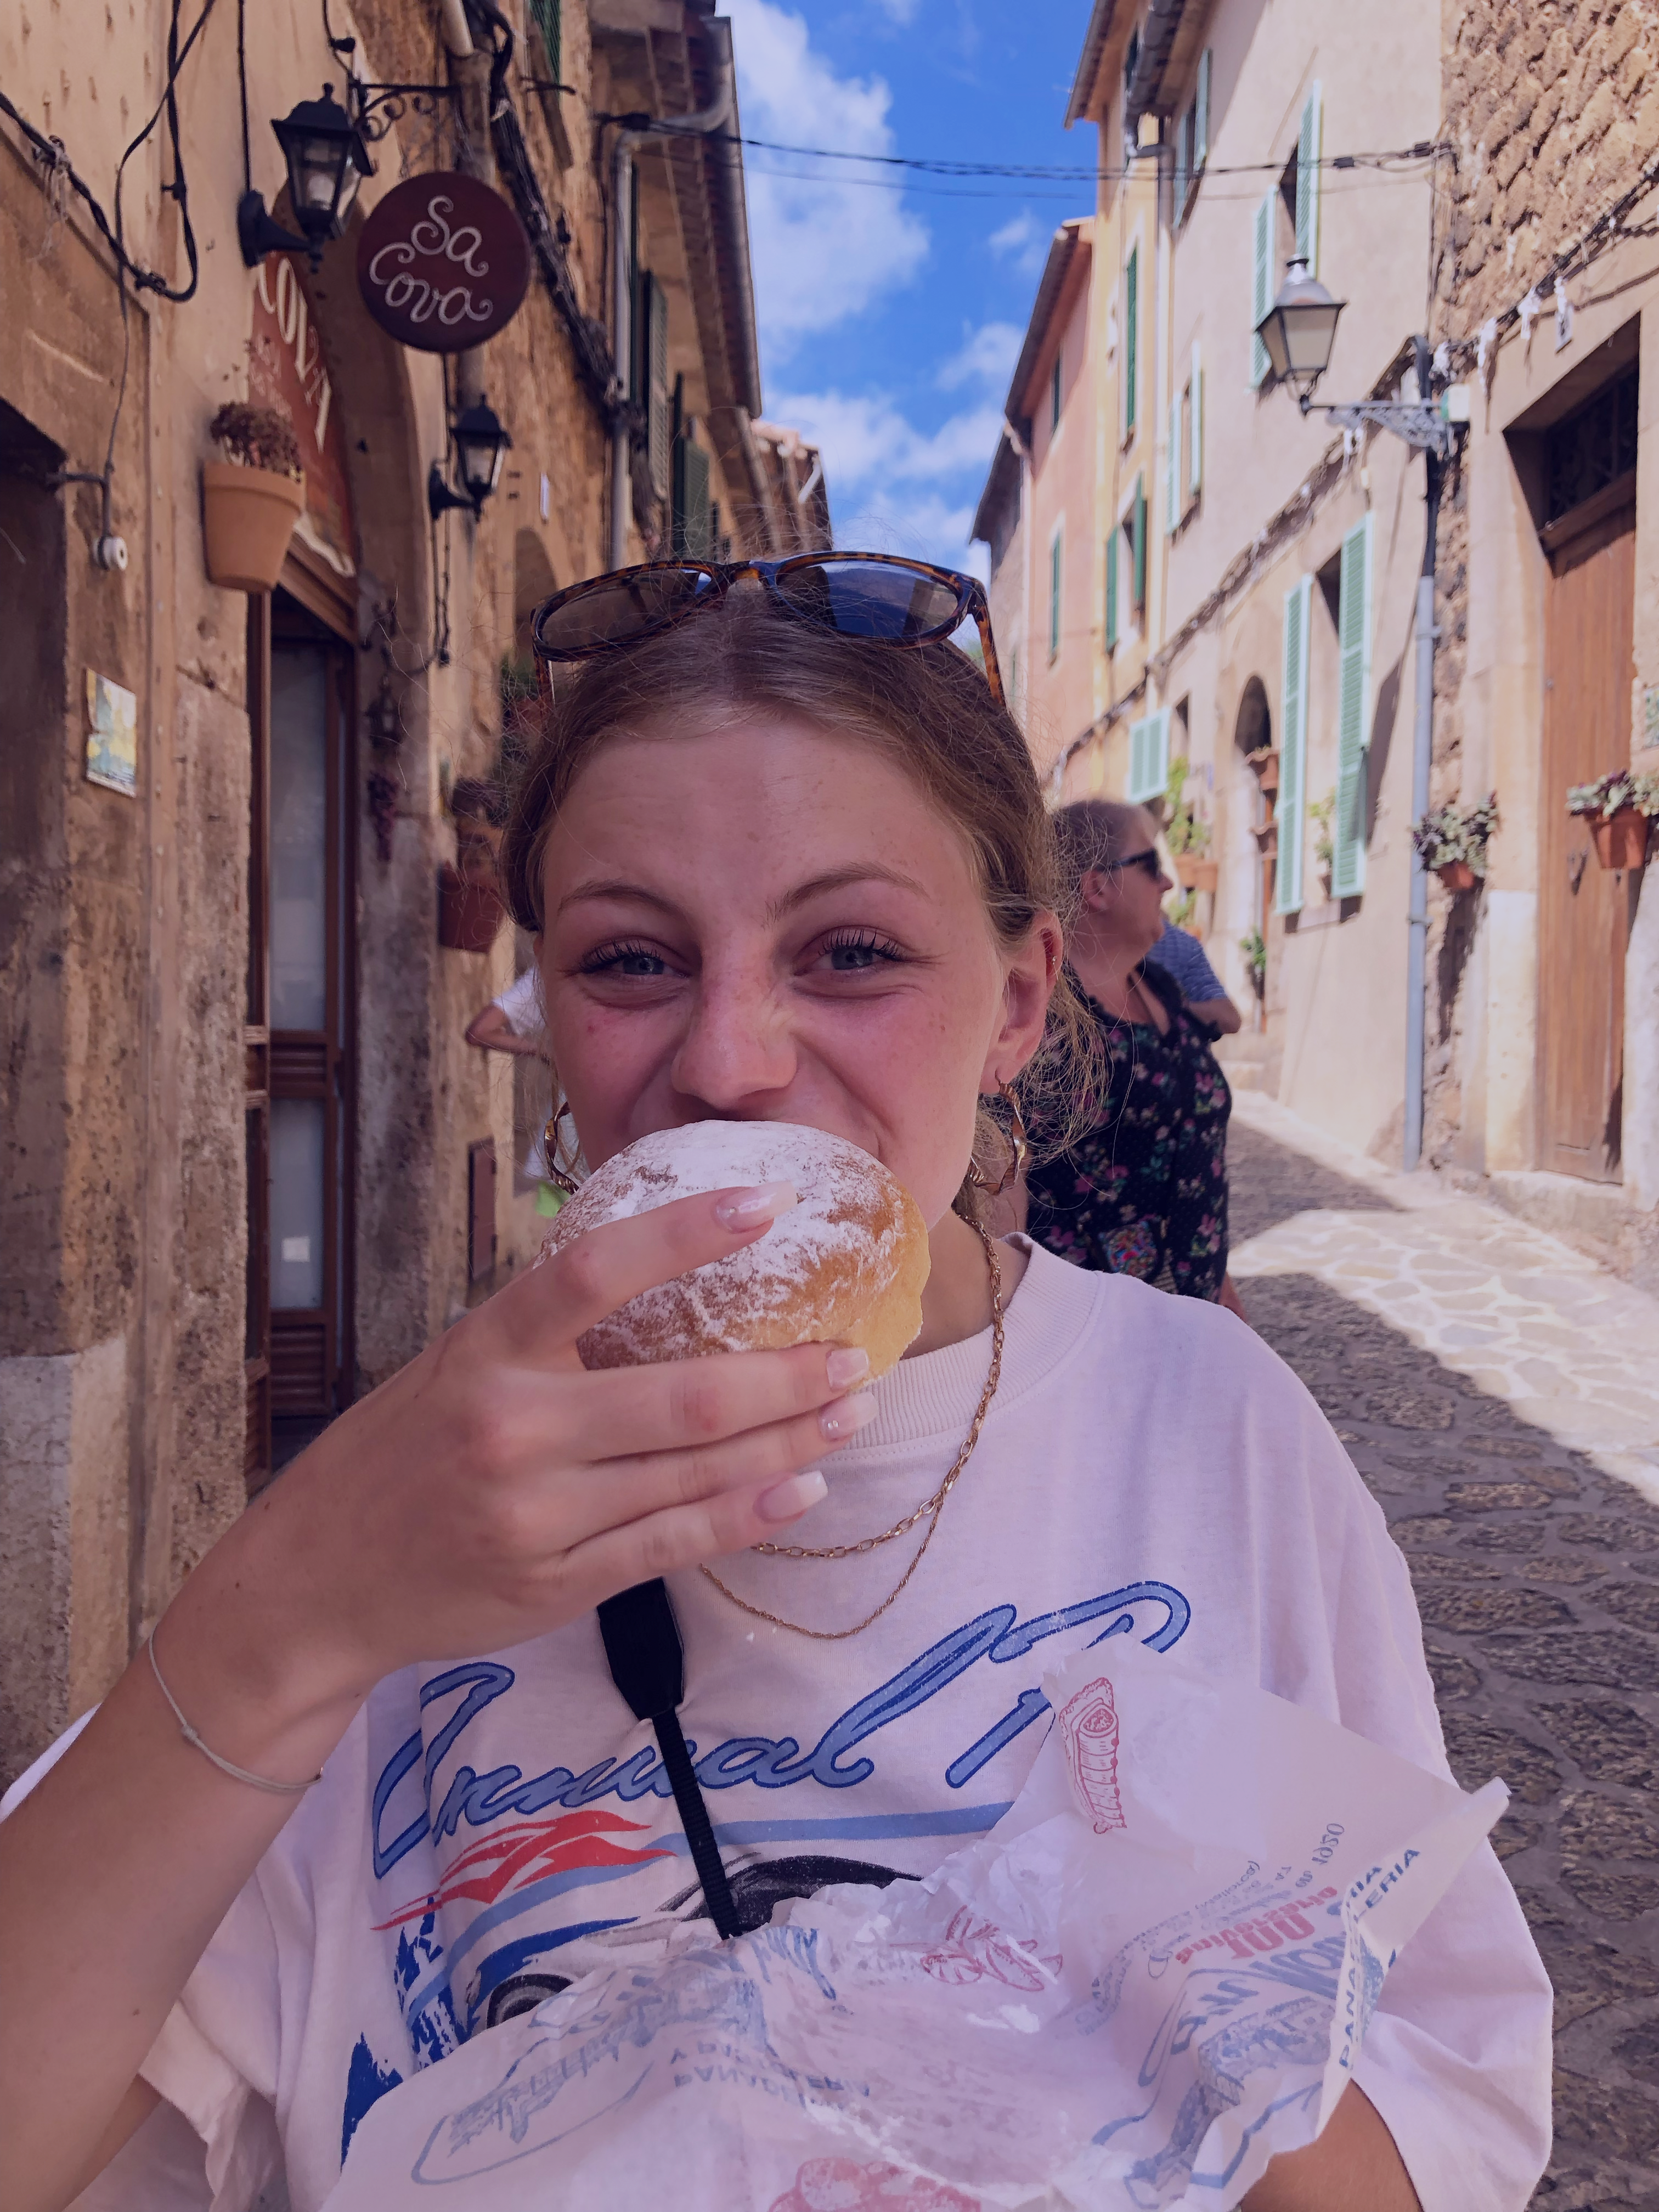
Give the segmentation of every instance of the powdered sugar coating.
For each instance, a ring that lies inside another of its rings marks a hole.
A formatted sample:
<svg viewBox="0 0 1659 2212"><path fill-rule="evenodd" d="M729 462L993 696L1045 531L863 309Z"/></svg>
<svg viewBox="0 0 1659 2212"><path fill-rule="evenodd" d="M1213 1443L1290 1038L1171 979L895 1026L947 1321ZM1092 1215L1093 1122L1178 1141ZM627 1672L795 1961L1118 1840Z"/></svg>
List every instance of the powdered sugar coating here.
<svg viewBox="0 0 1659 2212"><path fill-rule="evenodd" d="M642 1138L596 1170L556 1218L544 1248L551 1252L605 1222L635 1215L696 1193L787 1180L800 1198L759 1240L720 1260L641 1294L584 1335L578 1348L588 1367L618 1366L816 1340L863 1345L878 1375L894 1364L921 1328L920 1295L928 1271L927 1233L918 1207L895 1177L861 1147L814 1128L786 1123L707 1121Z"/></svg>

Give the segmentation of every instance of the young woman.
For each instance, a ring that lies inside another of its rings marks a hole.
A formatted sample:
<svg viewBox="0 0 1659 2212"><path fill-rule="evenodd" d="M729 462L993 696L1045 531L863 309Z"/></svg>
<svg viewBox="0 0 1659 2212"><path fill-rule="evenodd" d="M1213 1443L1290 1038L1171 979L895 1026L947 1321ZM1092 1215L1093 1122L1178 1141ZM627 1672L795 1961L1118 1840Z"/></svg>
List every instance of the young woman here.
<svg viewBox="0 0 1659 2212"><path fill-rule="evenodd" d="M1018 1790L1040 1740L1044 1663L1115 1632L1297 1700L1442 1773L1444 1761L1406 1569L1333 1433L1287 1370L1230 1316L982 1233L974 1188L1001 1180L1007 1149L979 1110L1055 1050L1068 1025L1048 826L1024 744L982 674L943 641L978 587L832 556L757 575L663 568L550 604L543 647L582 656L521 794L504 858L514 912L538 936L550 1044L586 1158L599 1164L643 1133L714 1115L810 1122L867 1146L909 1187L930 1222L933 1269L912 1356L866 1393L856 1355L821 1346L588 1375L574 1351L582 1328L632 1294L763 1234L792 1194L772 1188L690 1200L594 1232L516 1281L325 1433L195 1571L131 1669L0 1828L8 2212L49 2212L97 2173L88 2205L246 2207L281 2169L296 2212L324 2201L374 2098L702 1898L655 1745L610 1680L593 1606L617 1589L665 1572L686 1645L684 1729L744 1919L830 1881L919 1875L994 1822ZM1549 1992L1510 1890L1483 1850L1390 1976L1354 2081L1321 2141L1273 2163L1250 2212L1521 2212L1547 2154Z"/></svg>

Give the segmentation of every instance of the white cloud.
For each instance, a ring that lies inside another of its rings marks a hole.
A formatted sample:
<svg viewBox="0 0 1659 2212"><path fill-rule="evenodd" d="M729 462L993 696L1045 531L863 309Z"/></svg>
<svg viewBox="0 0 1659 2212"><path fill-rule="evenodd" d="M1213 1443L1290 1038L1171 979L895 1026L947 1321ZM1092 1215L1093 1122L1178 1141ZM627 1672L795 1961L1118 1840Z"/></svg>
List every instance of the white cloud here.
<svg viewBox="0 0 1659 2212"><path fill-rule="evenodd" d="M1029 275L1040 271L1047 255L1051 233L1027 210L992 233L988 242L993 253L1000 258L1012 259L1018 269Z"/></svg>
<svg viewBox="0 0 1659 2212"><path fill-rule="evenodd" d="M981 382L998 390L1005 389L1012 373L1023 343L1023 332L1015 325L1003 322L990 322L970 333L960 350L942 366L936 379L941 389L954 390L971 382Z"/></svg>
<svg viewBox="0 0 1659 2212"><path fill-rule="evenodd" d="M1002 420L1000 406L981 403L951 416L931 433L919 429L884 395L831 392L781 395L774 404L776 416L798 428L823 453L837 544L865 550L911 553L961 568L975 565L966 544L979 489L995 449Z"/></svg>
<svg viewBox="0 0 1659 2212"><path fill-rule="evenodd" d="M769 358L785 357L803 335L832 328L914 277L930 248L927 228L906 210L902 196L847 177L845 165L749 150L744 163L757 306L763 348ZM805 19L769 0L729 0L745 134L790 143L811 143L859 153L889 153L894 142L887 121L891 94L882 78L840 77L812 48ZM823 172L787 177L778 170Z"/></svg>

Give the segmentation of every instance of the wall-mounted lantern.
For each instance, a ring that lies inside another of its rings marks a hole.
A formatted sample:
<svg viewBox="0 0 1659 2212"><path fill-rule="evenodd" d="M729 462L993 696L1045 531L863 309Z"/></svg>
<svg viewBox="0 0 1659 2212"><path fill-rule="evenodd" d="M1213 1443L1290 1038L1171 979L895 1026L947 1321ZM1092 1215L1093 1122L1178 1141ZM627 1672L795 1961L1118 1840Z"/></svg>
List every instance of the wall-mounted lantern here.
<svg viewBox="0 0 1659 2212"><path fill-rule="evenodd" d="M256 268L270 251L306 251L313 271L319 267L324 245L343 234L362 179L373 173L373 164L362 130L325 84L320 100L299 102L286 118L271 122L287 163L290 202L302 235L286 229L268 215L262 195L252 189L243 194L238 206L239 238L245 264Z"/></svg>
<svg viewBox="0 0 1659 2212"><path fill-rule="evenodd" d="M461 491L452 490L438 463L433 462L428 477L428 507L434 520L450 508L470 508L476 519L499 483L505 453L512 447L512 437L486 402L480 398L464 410L451 427L451 443Z"/></svg>

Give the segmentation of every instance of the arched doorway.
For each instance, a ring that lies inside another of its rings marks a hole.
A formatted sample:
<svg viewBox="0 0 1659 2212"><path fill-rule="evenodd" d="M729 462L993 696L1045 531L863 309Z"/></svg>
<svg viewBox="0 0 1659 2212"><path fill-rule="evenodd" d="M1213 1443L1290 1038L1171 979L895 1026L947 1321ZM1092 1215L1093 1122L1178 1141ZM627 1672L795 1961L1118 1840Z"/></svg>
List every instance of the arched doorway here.
<svg viewBox="0 0 1659 2212"><path fill-rule="evenodd" d="M1249 844L1239 855L1250 872L1251 977L1256 997L1258 1024L1265 1022L1267 959L1276 836L1274 812L1278 764L1267 695L1261 678L1252 676L1244 685L1236 719L1234 740L1236 755L1249 804L1246 823Z"/></svg>

